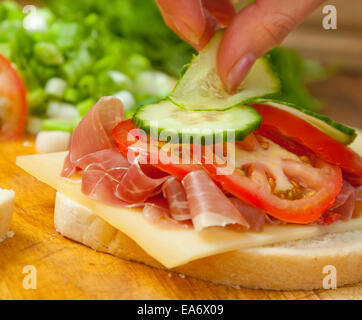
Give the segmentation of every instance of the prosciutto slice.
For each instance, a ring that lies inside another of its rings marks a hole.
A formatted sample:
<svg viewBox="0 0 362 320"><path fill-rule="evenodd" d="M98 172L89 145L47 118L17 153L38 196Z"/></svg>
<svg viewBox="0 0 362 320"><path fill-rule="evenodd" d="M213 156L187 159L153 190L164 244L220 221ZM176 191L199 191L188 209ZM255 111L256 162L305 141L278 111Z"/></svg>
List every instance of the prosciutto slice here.
<svg viewBox="0 0 362 320"><path fill-rule="evenodd" d="M64 164L62 175L64 177L71 177L78 166L78 163L82 161L84 157L88 157L99 151L115 148L115 143L111 133L114 127L123 119L124 109L120 100L114 97L104 97L99 100L85 116L78 125L71 138L69 152Z"/></svg>
<svg viewBox="0 0 362 320"><path fill-rule="evenodd" d="M356 191L356 201L362 201L362 186L361 186L357 188Z"/></svg>
<svg viewBox="0 0 362 320"><path fill-rule="evenodd" d="M92 199L96 200L108 205L112 206L125 207L130 203L123 201L116 196L115 191L119 183L119 181L110 174L103 170L95 169L90 170L86 170L82 172L82 192L86 195Z"/></svg>
<svg viewBox="0 0 362 320"><path fill-rule="evenodd" d="M341 191L337 197L334 204L330 210L331 211L340 215L340 219L343 220L347 220L351 219L354 211L356 199L356 193L355 189L351 184L344 180L343 185L343 186Z"/></svg>
<svg viewBox="0 0 362 320"><path fill-rule="evenodd" d="M243 230L249 229L249 224L226 196L216 185L204 170L195 170L186 175L182 182L184 186L193 224L196 231L200 231L208 227L234 225Z"/></svg>
<svg viewBox="0 0 362 320"><path fill-rule="evenodd" d="M191 218L190 212L184 188L181 182L174 177L170 177L162 186L162 192L164 196L167 200L170 211L171 217L177 221L183 221L190 220Z"/></svg>
<svg viewBox="0 0 362 320"><path fill-rule="evenodd" d="M144 203L168 177L156 168L149 169L147 166L141 166L136 159L131 163L118 151L112 136L112 129L122 120L124 112L122 103L117 99L113 97L104 97L87 113L78 126L72 136L69 153L64 163L62 174L63 177L70 177L74 174L76 170L81 170L82 178L82 190L84 194L94 199L113 206L125 206L131 204Z"/></svg>
<svg viewBox="0 0 362 320"><path fill-rule="evenodd" d="M119 181L115 191L115 195L120 199L124 201L132 203L143 202L152 194L154 193L155 189L161 185L169 177L152 178L145 174L137 160L130 166L130 167Z"/></svg>
<svg viewBox="0 0 362 320"><path fill-rule="evenodd" d="M242 200L237 198L230 198L230 199L233 204L238 210L240 213L245 219L249 225L250 226L250 230L256 232L262 232L264 229L264 227L266 219L266 214L260 210L252 206L251 206Z"/></svg>
<svg viewBox="0 0 362 320"><path fill-rule="evenodd" d="M329 225L334 223L335 221L340 220L346 221L347 220L352 219L357 199L357 190L348 182L344 179L341 192L338 195L332 207L326 212L322 216L318 221L319 224Z"/></svg>
<svg viewBox="0 0 362 320"><path fill-rule="evenodd" d="M174 220L170 215L170 211L166 208L156 205L149 203L148 203L144 206L143 210L143 214L145 218L149 221L154 224L156 224L161 227L166 227L167 229L172 228L187 228L192 227L191 223L183 222Z"/></svg>

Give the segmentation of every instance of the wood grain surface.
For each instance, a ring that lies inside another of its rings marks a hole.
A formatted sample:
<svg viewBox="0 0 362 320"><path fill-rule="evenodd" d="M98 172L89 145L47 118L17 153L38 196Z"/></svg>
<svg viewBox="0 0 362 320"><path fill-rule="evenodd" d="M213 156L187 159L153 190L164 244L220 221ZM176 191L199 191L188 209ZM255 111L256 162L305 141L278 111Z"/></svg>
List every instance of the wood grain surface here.
<svg viewBox="0 0 362 320"><path fill-rule="evenodd" d="M55 191L24 172L14 164L17 155L31 154L35 152L31 138L16 142L0 142L0 187L12 189L16 192L15 210L11 230L15 231L15 236L0 243L0 299L362 299L362 284L327 291L321 290L290 292L281 292L231 288L173 274L136 263L125 261L106 254L96 252L82 245L69 240L56 233L53 222L53 212ZM28 265L36 266L37 274L37 289L23 289L23 268ZM346 122L361 122L361 92L359 91L353 116ZM338 80L330 80L337 85L332 92L337 93L342 87ZM340 112L340 116L346 116L342 109L335 108L333 114ZM316 90L323 93L323 86ZM339 101L344 97L342 93Z"/></svg>

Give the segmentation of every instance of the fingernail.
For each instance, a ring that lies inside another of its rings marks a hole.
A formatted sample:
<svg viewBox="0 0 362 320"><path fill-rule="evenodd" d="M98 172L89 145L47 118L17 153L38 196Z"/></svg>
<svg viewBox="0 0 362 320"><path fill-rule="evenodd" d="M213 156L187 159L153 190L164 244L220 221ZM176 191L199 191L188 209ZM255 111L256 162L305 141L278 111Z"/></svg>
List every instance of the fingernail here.
<svg viewBox="0 0 362 320"><path fill-rule="evenodd" d="M234 91L240 84L243 81L250 70L252 66L256 60L256 57L252 54L246 54L236 63L229 73L229 74L227 78L227 90L230 92Z"/></svg>
<svg viewBox="0 0 362 320"><path fill-rule="evenodd" d="M183 35L188 41L193 43L196 45L198 45L200 40L200 36L199 36L188 26L182 21L179 19L173 16L172 15L172 20L174 25L177 29L179 33Z"/></svg>

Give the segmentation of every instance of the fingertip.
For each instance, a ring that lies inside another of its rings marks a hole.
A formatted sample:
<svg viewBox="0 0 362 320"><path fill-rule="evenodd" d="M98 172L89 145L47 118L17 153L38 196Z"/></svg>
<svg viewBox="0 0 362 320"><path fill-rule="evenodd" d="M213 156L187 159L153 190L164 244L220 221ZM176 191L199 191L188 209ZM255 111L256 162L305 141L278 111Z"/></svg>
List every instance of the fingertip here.
<svg viewBox="0 0 362 320"><path fill-rule="evenodd" d="M160 10L167 25L183 39L193 45L198 44L205 31L206 25L205 16L204 11L202 7L201 0L196 1L194 0L180 0L176 1L172 0L155 0Z"/></svg>
<svg viewBox="0 0 362 320"><path fill-rule="evenodd" d="M232 0L202 0L202 2L205 8L218 20L222 27L228 26L232 19L237 13L237 12L234 5L233 4Z"/></svg>
<svg viewBox="0 0 362 320"><path fill-rule="evenodd" d="M239 61L232 67L227 76L226 84L226 89L230 92L232 92L238 88L238 87L242 82L245 78L252 67L256 60L256 58L253 54L249 53L241 57Z"/></svg>
<svg viewBox="0 0 362 320"><path fill-rule="evenodd" d="M235 89L245 77L257 58L264 54L260 50L260 25L255 23L255 19L261 21L257 11L255 11L255 6L250 5L250 6L244 9L236 15L225 32L218 51L217 61L219 74L222 81L226 89L230 91Z"/></svg>
<svg viewBox="0 0 362 320"><path fill-rule="evenodd" d="M210 41L212 37L213 37L215 33L220 27L220 25L217 19L206 10L205 11L205 15L206 27L204 32L200 39L196 49L199 50L203 49Z"/></svg>

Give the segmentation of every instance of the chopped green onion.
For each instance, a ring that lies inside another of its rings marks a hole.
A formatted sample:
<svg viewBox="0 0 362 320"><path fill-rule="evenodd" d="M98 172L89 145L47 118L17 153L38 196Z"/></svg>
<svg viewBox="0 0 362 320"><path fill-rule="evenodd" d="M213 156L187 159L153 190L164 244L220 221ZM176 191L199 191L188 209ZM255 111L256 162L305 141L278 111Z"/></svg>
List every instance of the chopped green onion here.
<svg viewBox="0 0 362 320"><path fill-rule="evenodd" d="M117 84L120 88L129 89L132 87L132 82L130 78L125 74L121 72L114 70L110 70L112 71L108 71L108 74L115 84Z"/></svg>
<svg viewBox="0 0 362 320"><path fill-rule="evenodd" d="M51 101L48 106L47 112L47 116L51 118L56 118L60 119L71 120L76 117L79 116L79 113L75 106L70 104L55 101Z"/></svg>
<svg viewBox="0 0 362 320"><path fill-rule="evenodd" d="M123 104L124 108L126 111L130 109L135 106L136 102L134 97L131 92L130 92L126 90L122 90L122 91L117 92L114 96L120 100Z"/></svg>
<svg viewBox="0 0 362 320"><path fill-rule="evenodd" d="M36 10L29 8L25 7L27 15L24 19L23 24L24 28L30 32L43 31L47 30L48 27L55 19L53 12L46 8L37 8Z"/></svg>
<svg viewBox="0 0 362 320"><path fill-rule="evenodd" d="M45 120L42 121L42 131L64 131L71 132L73 131L73 127L72 123L64 121L64 120L45 119Z"/></svg>
<svg viewBox="0 0 362 320"><path fill-rule="evenodd" d="M64 93L64 100L67 102L74 103L74 104L78 102L79 100L79 93L77 89L73 88L67 88Z"/></svg>
<svg viewBox="0 0 362 320"><path fill-rule="evenodd" d="M82 119L82 116L79 116L77 117L72 120L72 124L73 130L73 132L78 125Z"/></svg>
<svg viewBox="0 0 362 320"><path fill-rule="evenodd" d="M170 94L172 88L172 84L174 83L173 79L164 73L157 71L146 71L138 74L136 78L136 89L138 94L142 96L146 95L150 95L160 97L160 98L165 97Z"/></svg>
<svg viewBox="0 0 362 320"><path fill-rule="evenodd" d="M72 85L76 84L77 81L82 75L91 70L94 62L93 58L87 49L81 49L77 54L77 56L62 66L62 72L64 76L68 83Z"/></svg>
<svg viewBox="0 0 362 320"><path fill-rule="evenodd" d="M127 71L133 78L137 76L137 74L143 71L148 70L151 68L151 64L149 60L144 56L136 53L131 55L127 62Z"/></svg>
<svg viewBox="0 0 362 320"><path fill-rule="evenodd" d="M94 76L90 74L86 74L88 75L85 75L79 80L78 87L81 93L85 95L85 96L89 96L95 91L96 85L96 80Z"/></svg>
<svg viewBox="0 0 362 320"><path fill-rule="evenodd" d="M95 99L91 98L88 99L83 101L77 104L77 109L81 116L84 116L93 106L96 102Z"/></svg>
<svg viewBox="0 0 362 320"><path fill-rule="evenodd" d="M60 99L63 98L65 91L67 87L67 82L60 78L52 78L48 80L45 86L45 93L46 93L51 96L53 96Z"/></svg>
<svg viewBox="0 0 362 320"><path fill-rule="evenodd" d="M38 107L44 103L46 101L47 97L47 96L45 92L42 88L38 88L27 92L27 101L29 109L33 109Z"/></svg>
<svg viewBox="0 0 362 320"><path fill-rule="evenodd" d="M54 44L47 42L39 42L35 44L34 49L34 54L37 60L42 63L49 66L55 66L60 65L64 62L64 58L62 54Z"/></svg>

